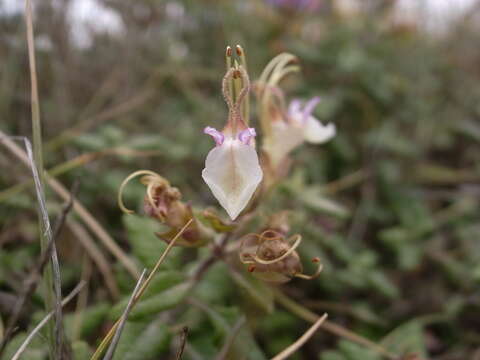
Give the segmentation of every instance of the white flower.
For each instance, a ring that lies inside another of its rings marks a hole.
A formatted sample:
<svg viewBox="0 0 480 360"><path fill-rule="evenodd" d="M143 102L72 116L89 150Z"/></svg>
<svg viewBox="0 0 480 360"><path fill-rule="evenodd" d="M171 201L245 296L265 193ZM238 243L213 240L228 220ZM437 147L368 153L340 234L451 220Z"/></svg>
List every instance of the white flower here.
<svg viewBox="0 0 480 360"><path fill-rule="evenodd" d="M271 123L271 132L265 140L264 148L269 157L274 168L276 168L281 162L292 150L306 141L310 143L318 144L326 142L336 135L336 130L335 125L331 123L324 125L312 115L314 109L320 101L320 97L314 97L302 106L302 102L298 100L294 100L290 103L287 113L283 116L279 112Z"/></svg>
<svg viewBox="0 0 480 360"><path fill-rule="evenodd" d="M215 197L226 211L232 220L235 220L248 203L262 179L263 174L254 145L253 139L256 135L255 128L246 128L241 121L242 130L234 132L229 125L221 132L211 127L205 128L204 133L212 136L216 143L216 147L210 151L206 158L205 167L202 173L202 177L209 187Z"/></svg>

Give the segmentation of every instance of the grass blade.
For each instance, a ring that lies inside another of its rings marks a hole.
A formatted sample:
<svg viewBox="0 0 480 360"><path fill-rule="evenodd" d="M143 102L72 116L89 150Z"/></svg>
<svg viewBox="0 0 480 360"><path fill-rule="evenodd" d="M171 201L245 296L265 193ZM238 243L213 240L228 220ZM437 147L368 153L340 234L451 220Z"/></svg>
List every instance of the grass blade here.
<svg viewBox="0 0 480 360"><path fill-rule="evenodd" d="M18 360L29 344L35 336L41 329L51 318L54 315L55 311L52 311L46 315L42 320L32 331L24 341L11 360ZM85 284L84 282L80 282L65 299L61 302L61 306L64 306L70 302L78 292L82 289Z"/></svg>
<svg viewBox="0 0 480 360"><path fill-rule="evenodd" d="M142 284L146 274L147 269L144 269L136 285L123 314L122 314L119 325L118 325L114 336L108 349L106 354L102 360L110 360L112 359L123 329L127 320L129 314L134 304L134 300L137 295L141 285Z"/></svg>
<svg viewBox="0 0 480 360"><path fill-rule="evenodd" d="M188 227L193 221L192 217L184 226L170 242L167 247L162 254L151 272L148 277L142 285L138 292L134 298L132 307L138 302L152 280L161 265L166 257L177 241ZM115 334L116 330L119 325L120 318L112 327L100 344L99 346L91 358L91 360L96 360L100 359L101 354L103 353Z"/></svg>

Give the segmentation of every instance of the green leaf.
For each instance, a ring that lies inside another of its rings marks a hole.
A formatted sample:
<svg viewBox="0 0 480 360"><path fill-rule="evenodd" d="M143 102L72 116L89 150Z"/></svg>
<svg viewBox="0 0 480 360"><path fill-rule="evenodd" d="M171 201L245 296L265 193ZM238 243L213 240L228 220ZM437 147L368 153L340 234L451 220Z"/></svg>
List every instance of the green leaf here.
<svg viewBox="0 0 480 360"><path fill-rule="evenodd" d="M140 320L146 317L153 316L165 310L173 308L177 305L187 296L190 289L190 284L186 283L182 283L150 297L149 298L140 300L140 302L136 304L130 314L129 319L134 320ZM118 304L111 310L110 317L113 319L118 319L124 311L125 306L122 304Z"/></svg>
<svg viewBox="0 0 480 360"><path fill-rule="evenodd" d="M153 219L145 217L141 217L136 215L123 215L123 222L127 230L129 241L132 247L132 252L140 261L144 267L152 269L165 249L167 245L156 237L154 233L159 232L160 228L159 224ZM172 250L162 266L171 267L176 263L175 255L178 255L181 250L180 248L174 248Z"/></svg>
<svg viewBox="0 0 480 360"><path fill-rule="evenodd" d="M213 265L210 268L205 274L202 280L195 288L195 295L199 297L204 302L210 304L224 304L232 294L237 294L237 288L229 276L228 265L224 262L218 262ZM204 261L204 257L200 257L198 261Z"/></svg>
<svg viewBox="0 0 480 360"><path fill-rule="evenodd" d="M226 358L233 360L240 360L244 359L255 360L264 360L265 356L256 343L248 325L244 324L235 337L235 339ZM214 307L206 307L205 310L220 340L224 343L231 332L235 324L240 317L239 310L236 308Z"/></svg>
<svg viewBox="0 0 480 360"><path fill-rule="evenodd" d="M92 351L87 343L83 341L76 341L72 343L72 350L74 357L75 360L89 360L93 354L93 351Z"/></svg>
<svg viewBox="0 0 480 360"><path fill-rule="evenodd" d="M167 271L161 271L155 275L143 295L141 299L143 301L168 289L183 282L185 278L183 274L177 271L165 270ZM131 296L130 294L124 298L116 303L110 313L110 317L113 319L117 319L123 312L126 307Z"/></svg>
<svg viewBox="0 0 480 360"><path fill-rule="evenodd" d="M381 360L382 357L363 347L352 342L345 340L341 340L338 345L338 349L336 350L328 351L320 355L320 360Z"/></svg>
<svg viewBox="0 0 480 360"><path fill-rule="evenodd" d="M326 351L320 355L320 360L346 360L346 359L342 354L337 351Z"/></svg>
<svg viewBox="0 0 480 360"><path fill-rule="evenodd" d="M310 186L297 193L298 199L313 210L314 210L337 217L342 219L347 218L350 216L349 210L339 203L326 197L322 192L322 188L315 186Z"/></svg>
<svg viewBox="0 0 480 360"><path fill-rule="evenodd" d="M114 360L155 360L168 350L171 337L167 326L159 320L149 323L133 322L127 321L114 356Z"/></svg>
<svg viewBox="0 0 480 360"><path fill-rule="evenodd" d="M101 303L89 307L82 311L80 315L80 321L79 336L83 338L88 336L91 334L102 324L106 317L110 308L110 306L106 303ZM64 316L65 325L65 329L69 337L73 337L75 322L76 321L74 313L70 313Z"/></svg>
<svg viewBox="0 0 480 360"><path fill-rule="evenodd" d="M46 343L42 340L40 336L35 336L21 356L21 359L30 360L44 360L48 353L48 348ZM3 359L11 359L25 340L27 338L28 334L24 332L21 332L14 337L7 345L3 354Z"/></svg>
<svg viewBox="0 0 480 360"><path fill-rule="evenodd" d="M271 289L268 284L250 275L244 275L241 273L236 271L232 271L231 275L233 279L240 287L243 291L243 293L259 307L267 313L271 313L274 308L274 298L273 293Z"/></svg>
<svg viewBox="0 0 480 360"><path fill-rule="evenodd" d="M392 352L398 354L414 353L419 355L422 357L426 357L426 341L423 330L423 327L420 321L412 320L398 327L389 334L382 340L382 344Z"/></svg>

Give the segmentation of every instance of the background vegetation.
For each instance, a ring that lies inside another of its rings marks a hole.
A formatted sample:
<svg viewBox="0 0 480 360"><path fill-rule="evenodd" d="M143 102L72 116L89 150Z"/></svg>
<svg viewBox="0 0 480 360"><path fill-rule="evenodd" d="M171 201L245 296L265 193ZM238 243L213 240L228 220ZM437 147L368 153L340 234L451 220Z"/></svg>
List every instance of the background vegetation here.
<svg viewBox="0 0 480 360"><path fill-rule="evenodd" d="M415 353L419 359L480 359L480 242L480 179L479 34L473 11L457 21L447 33L427 34L412 22L393 20L391 1L370 1L358 12L341 12L326 0L314 12L280 6L280 2L244 1L102 1L120 17L123 25L120 33L91 32L88 43L79 46L73 40L71 20L66 14L70 1L38 2L35 13L36 54L43 131L45 168L68 189L78 180L77 198L139 268L152 268L165 246L153 234L158 226L142 215L122 215L115 202L119 184L129 173L142 168L153 170L168 178L194 206L217 205L200 176L212 140L201 132L206 125L221 127L227 115L220 91L226 45L242 44L247 53L250 76L256 78L270 58L285 50L301 58L303 72L284 83L289 92L304 98L320 95L323 100L315 113L320 120L337 124L338 137L323 146L303 146L296 151L292 176L278 187L264 214L288 208L293 232L303 233L304 241L298 250L303 257L319 256L324 266L323 274L313 281L295 280L276 289L304 308L319 314L329 312L329 320L381 345L400 358ZM240 319L246 318L228 356L233 359L263 359L273 356L298 338L308 327L307 319L275 302L271 288L251 278L241 266L234 273L220 260L211 265L190 294L181 291L185 277L211 254L210 247L197 250L177 248L167 258L143 305L133 310L114 358L147 360L174 358L183 325L190 327L184 359L214 359ZM76 300L66 307L65 326L76 359L87 359L121 313L136 281L74 211L57 240L64 294L84 278L88 284ZM0 336L30 270L40 255L35 194L28 168L4 148L0 153ZM0 130L6 134L31 136L28 60L23 13L0 16ZM379 353L322 329L291 359L348 360L375 360L383 358ZM3 356L8 360L44 313L41 287L29 298L13 338ZM45 336L40 336L29 346L24 359L44 359L49 355ZM125 201L141 210L144 187L132 184L127 190ZM53 219L61 211L63 200L47 186L47 205ZM85 237L98 245L93 251L107 260L103 270L85 249Z"/></svg>

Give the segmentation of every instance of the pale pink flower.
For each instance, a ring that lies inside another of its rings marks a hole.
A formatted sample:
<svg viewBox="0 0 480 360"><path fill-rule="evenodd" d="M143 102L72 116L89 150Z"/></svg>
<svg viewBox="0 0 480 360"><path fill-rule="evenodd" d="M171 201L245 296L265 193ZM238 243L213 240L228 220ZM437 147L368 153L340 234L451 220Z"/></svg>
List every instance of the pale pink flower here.
<svg viewBox="0 0 480 360"><path fill-rule="evenodd" d="M306 141L310 143L319 144L329 141L336 133L335 125L331 123L324 125L311 114L320 101L320 97L315 97L303 104L300 100L293 100L289 105L288 109L285 114L278 113L271 121L271 133L265 139L264 149L268 155L273 166L277 167L286 156L294 149Z"/></svg>

